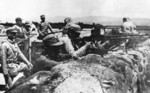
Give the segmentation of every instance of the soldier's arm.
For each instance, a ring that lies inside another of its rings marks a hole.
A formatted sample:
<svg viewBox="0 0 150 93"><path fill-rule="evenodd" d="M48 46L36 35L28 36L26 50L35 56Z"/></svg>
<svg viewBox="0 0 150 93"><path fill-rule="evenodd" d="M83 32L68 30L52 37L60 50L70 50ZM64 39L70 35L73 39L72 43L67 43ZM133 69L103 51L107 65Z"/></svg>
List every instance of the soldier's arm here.
<svg viewBox="0 0 150 93"><path fill-rule="evenodd" d="M1 54L2 52L1 56L2 60L2 65L3 73L4 75L8 75L8 72L6 60L7 58L6 59L7 53L7 49L6 45L2 44L2 49Z"/></svg>
<svg viewBox="0 0 150 93"><path fill-rule="evenodd" d="M75 24L69 24L69 28L74 29L77 31L80 31L81 29L81 27L79 25Z"/></svg>
<svg viewBox="0 0 150 93"><path fill-rule="evenodd" d="M41 24L38 24L37 29L38 33L41 34L42 34L41 28Z"/></svg>
<svg viewBox="0 0 150 93"><path fill-rule="evenodd" d="M48 22L48 28L51 32L52 33L54 34L54 32L50 24Z"/></svg>
<svg viewBox="0 0 150 93"><path fill-rule="evenodd" d="M10 27L11 29L18 29L17 26L15 25L11 27ZM8 29L9 29L9 28Z"/></svg>
<svg viewBox="0 0 150 93"><path fill-rule="evenodd" d="M2 54L1 58L2 56L2 67L5 80L6 84L8 84L8 87L11 87L12 85L12 81L11 77L10 77L8 72L6 58L7 60L6 54L7 56L7 46L3 44L2 45L2 49L1 54L2 52L1 56Z"/></svg>
<svg viewBox="0 0 150 93"><path fill-rule="evenodd" d="M30 68L34 67L32 65L24 55L21 51L19 47L18 48L18 56L22 59L25 64L28 64L26 65Z"/></svg>
<svg viewBox="0 0 150 93"><path fill-rule="evenodd" d="M67 54L59 53L59 58L62 60L66 60L72 58L72 55L71 54Z"/></svg>

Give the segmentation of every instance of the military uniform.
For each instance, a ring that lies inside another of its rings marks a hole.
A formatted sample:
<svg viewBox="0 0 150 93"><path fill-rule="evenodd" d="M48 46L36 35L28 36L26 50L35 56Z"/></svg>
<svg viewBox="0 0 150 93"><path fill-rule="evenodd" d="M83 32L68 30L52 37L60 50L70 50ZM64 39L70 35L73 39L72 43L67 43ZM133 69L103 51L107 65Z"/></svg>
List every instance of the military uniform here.
<svg viewBox="0 0 150 93"><path fill-rule="evenodd" d="M27 65L23 63L18 61L18 57L20 57L24 56L20 50L17 44L8 39L8 41L3 42L2 45L2 67L4 75L8 75L7 74L13 77L17 75L20 71L26 70L28 69Z"/></svg>
<svg viewBox="0 0 150 93"><path fill-rule="evenodd" d="M23 74L26 76L30 75L29 74L29 70L32 69L33 66L27 59L20 50L16 42L17 35L17 31L16 29L8 28L6 31L8 38L8 40L3 42L1 45L1 60L2 68L6 84L6 86L7 84L9 88L10 87L12 86L13 78L17 76L19 72L27 72ZM18 58L19 58L25 63L20 62Z"/></svg>

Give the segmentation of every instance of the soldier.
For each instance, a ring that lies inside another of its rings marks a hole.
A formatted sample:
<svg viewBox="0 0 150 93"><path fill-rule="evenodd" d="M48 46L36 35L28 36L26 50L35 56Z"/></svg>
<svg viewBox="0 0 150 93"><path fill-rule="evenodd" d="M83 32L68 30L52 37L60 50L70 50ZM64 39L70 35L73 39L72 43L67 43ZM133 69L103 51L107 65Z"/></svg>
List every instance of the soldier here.
<svg viewBox="0 0 150 93"><path fill-rule="evenodd" d="M79 38L80 34L81 27L78 25L73 23L71 18L69 17L68 17L64 19L65 27L64 26L64 31L66 31L67 35L70 37L68 38L74 39Z"/></svg>
<svg viewBox="0 0 150 93"><path fill-rule="evenodd" d="M67 40L69 39L65 39L65 41L62 40L61 38L61 40L53 34L51 34L47 36L43 39L43 41L45 48L45 53L49 59L53 60L58 61L66 60L72 58L77 58L83 56L86 52L87 49L90 45L89 41L88 43L87 43L83 46L77 50L76 51L73 49L69 50L72 45L69 44L68 48L69 46L69 48L67 52L66 49L66 42L64 42Z"/></svg>
<svg viewBox="0 0 150 93"><path fill-rule="evenodd" d="M136 27L136 25L129 19L131 18L123 18L123 23L122 27L123 29L122 30L124 34L136 35L140 35L141 34L142 36L142 33L137 32ZM129 39L126 39L125 43L123 44L124 46L124 50L128 49L126 48L129 47L131 48L132 46L132 49L135 45L135 43L136 37L133 37ZM131 46L130 47L130 45L131 45Z"/></svg>
<svg viewBox="0 0 150 93"><path fill-rule="evenodd" d="M62 48L63 42L59 41L57 37L55 35L51 34L47 36L43 39L43 41L45 48L45 53L46 53L48 58L52 60L59 61L63 60L63 57L65 57L64 58L68 56L71 57L71 55L67 55L63 56L63 55L62 52Z"/></svg>
<svg viewBox="0 0 150 93"><path fill-rule="evenodd" d="M5 78L6 84L8 84L9 87L13 86L12 85L13 78L17 76L19 72L27 72L33 67L32 65L23 54L19 48L16 42L17 32L17 30L13 29L8 29L6 32L8 37L7 41L6 41L2 43L2 52L1 50L2 55L1 57L2 61L2 65L3 73ZM20 62L18 59L20 58L23 62ZM24 73L25 75L28 73Z"/></svg>
<svg viewBox="0 0 150 93"><path fill-rule="evenodd" d="M129 34L138 34L138 32L136 30L136 25L128 18L123 18L123 26L122 24L123 29L122 29L124 33Z"/></svg>
<svg viewBox="0 0 150 93"><path fill-rule="evenodd" d="M63 27L63 31L62 34L63 32L63 37L66 37L66 35L70 38L72 45L75 49L75 50L79 49L78 43L79 44L80 35L81 27L78 25L73 23L72 19L69 17L68 17L64 19L65 27Z"/></svg>
<svg viewBox="0 0 150 93"><path fill-rule="evenodd" d="M17 40L16 38L17 43L20 43L19 47L20 45L21 47L19 48L23 48L20 50L24 50L22 51L24 55L28 58L29 58L28 52L29 48L29 41L27 35L28 32L27 31L24 26L22 22L22 18L18 17L15 19L16 23L12 28L13 29L17 30Z"/></svg>
<svg viewBox="0 0 150 93"><path fill-rule="evenodd" d="M25 28L23 27L22 18L18 17L15 19L16 23L12 28L12 29L16 29L18 33L18 36L17 37L26 39L27 38L26 33L27 33Z"/></svg>
<svg viewBox="0 0 150 93"><path fill-rule="evenodd" d="M104 37L105 32L104 29L105 27L103 25L99 24L95 24L93 29L91 31L91 36L89 37L91 40L96 41L100 41L101 39L102 42L102 44L105 38ZM93 39L94 39L95 40L93 40Z"/></svg>
<svg viewBox="0 0 150 93"><path fill-rule="evenodd" d="M25 24L26 29L28 32L29 33L36 32L38 35L37 31L37 29L36 26L32 23L34 22L26 21Z"/></svg>
<svg viewBox="0 0 150 93"><path fill-rule="evenodd" d="M42 39L50 33L54 33L52 28L50 24L46 21L45 20L45 15L41 15L41 17L40 15L41 21L38 28L39 35L38 39L42 40Z"/></svg>

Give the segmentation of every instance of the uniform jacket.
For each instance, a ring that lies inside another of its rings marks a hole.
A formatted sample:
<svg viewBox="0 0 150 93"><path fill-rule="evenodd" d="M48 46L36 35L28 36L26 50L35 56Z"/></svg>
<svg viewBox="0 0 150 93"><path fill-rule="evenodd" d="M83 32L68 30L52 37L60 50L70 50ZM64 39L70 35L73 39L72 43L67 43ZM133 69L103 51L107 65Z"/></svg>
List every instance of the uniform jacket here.
<svg viewBox="0 0 150 93"><path fill-rule="evenodd" d="M2 52L1 50L2 56L2 67L4 75L8 74L8 70L7 67L8 69L8 64L14 62L12 63L17 63L18 62L17 58L18 60L18 57L24 57L23 53L22 53L17 44L8 39L8 41L3 42L2 45Z"/></svg>

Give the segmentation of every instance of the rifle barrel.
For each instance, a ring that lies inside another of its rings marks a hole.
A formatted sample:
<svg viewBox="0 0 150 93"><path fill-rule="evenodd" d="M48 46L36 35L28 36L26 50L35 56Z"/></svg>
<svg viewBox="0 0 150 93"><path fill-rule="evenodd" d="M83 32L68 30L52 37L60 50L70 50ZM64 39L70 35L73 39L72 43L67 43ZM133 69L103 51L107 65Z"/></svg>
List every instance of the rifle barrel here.
<svg viewBox="0 0 150 93"><path fill-rule="evenodd" d="M103 37L123 37L132 36L130 37L135 36L149 36L147 34L145 35L107 35Z"/></svg>

